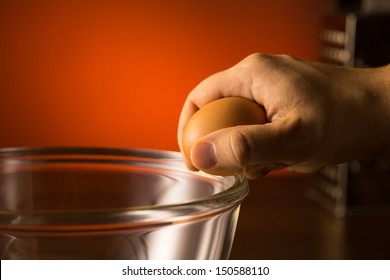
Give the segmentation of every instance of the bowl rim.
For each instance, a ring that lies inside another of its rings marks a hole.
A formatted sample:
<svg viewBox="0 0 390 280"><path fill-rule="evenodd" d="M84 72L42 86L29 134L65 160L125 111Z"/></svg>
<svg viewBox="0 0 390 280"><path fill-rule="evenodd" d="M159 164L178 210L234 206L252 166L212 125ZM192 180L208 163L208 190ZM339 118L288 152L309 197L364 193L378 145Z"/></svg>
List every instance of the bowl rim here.
<svg viewBox="0 0 390 280"><path fill-rule="evenodd" d="M190 175L196 178L231 184L227 189L209 196L170 204L150 205L92 210L79 210L59 212L39 211L0 210L0 230L32 230L69 231L130 228L150 226L158 226L175 223L180 223L210 217L226 211L231 208L238 207L249 191L249 185L247 180L243 175L223 176L211 175L201 171L196 172L188 170L185 166L180 152L154 149L136 148L93 147L79 146L55 146L53 147L30 147L0 148L0 173L5 166L27 164L35 161L39 163L66 162L83 162L123 164L133 164L138 161L144 166Z"/></svg>

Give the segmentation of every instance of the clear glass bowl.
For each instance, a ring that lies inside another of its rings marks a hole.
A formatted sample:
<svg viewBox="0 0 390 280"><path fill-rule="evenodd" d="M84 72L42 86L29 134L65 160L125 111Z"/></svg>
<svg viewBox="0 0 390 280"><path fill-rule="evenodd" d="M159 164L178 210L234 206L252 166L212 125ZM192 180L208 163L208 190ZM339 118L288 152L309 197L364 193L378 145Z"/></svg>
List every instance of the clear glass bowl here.
<svg viewBox="0 0 390 280"><path fill-rule="evenodd" d="M237 222L240 204L249 191L248 182L242 176L214 176L199 172L191 172L186 169L179 153L153 150L68 147L64 148L22 148L0 149L0 259L226 259L229 255Z"/></svg>

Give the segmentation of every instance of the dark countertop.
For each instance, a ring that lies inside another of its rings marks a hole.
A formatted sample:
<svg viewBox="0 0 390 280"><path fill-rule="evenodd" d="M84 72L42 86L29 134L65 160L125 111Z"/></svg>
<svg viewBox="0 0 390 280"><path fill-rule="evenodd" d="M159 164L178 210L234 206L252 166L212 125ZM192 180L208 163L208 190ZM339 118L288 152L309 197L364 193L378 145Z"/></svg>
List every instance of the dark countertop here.
<svg viewBox="0 0 390 280"><path fill-rule="evenodd" d="M385 213L350 215L345 218L339 219L334 217L328 212L306 197L305 192L307 188L308 176L286 174L279 176L269 176L250 182L251 190L249 195L242 204L235 239L230 257L232 259L379 259L390 259L390 213Z"/></svg>

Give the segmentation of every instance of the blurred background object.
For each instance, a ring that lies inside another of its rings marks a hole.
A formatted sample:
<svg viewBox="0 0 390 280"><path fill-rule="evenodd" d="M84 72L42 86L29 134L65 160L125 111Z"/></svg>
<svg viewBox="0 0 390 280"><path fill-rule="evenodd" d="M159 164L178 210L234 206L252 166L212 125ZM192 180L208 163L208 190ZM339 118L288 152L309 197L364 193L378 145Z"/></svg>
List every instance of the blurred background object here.
<svg viewBox="0 0 390 280"><path fill-rule="evenodd" d="M354 67L379 67L390 63L390 1L366 0L356 1L345 1L339 0L334 12L324 16L324 29L322 33L321 60L326 63ZM374 212L390 212L390 151L384 151L364 159L357 159L353 161L335 166L329 166L312 176L308 193L309 197L331 212L335 217L342 218L350 214L368 214Z"/></svg>

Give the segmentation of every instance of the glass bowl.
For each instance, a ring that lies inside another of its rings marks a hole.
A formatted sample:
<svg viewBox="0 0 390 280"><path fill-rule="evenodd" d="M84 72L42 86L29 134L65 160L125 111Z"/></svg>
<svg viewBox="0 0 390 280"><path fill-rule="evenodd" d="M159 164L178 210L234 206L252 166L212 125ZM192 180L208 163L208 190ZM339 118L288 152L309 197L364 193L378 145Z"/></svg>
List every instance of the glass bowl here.
<svg viewBox="0 0 390 280"><path fill-rule="evenodd" d="M199 172L191 172L186 169L178 152L152 150L70 147L54 148L14 148L0 149L0 259L195 259L228 259L237 222L240 204L247 194L249 189L247 180L240 176L214 176Z"/></svg>

